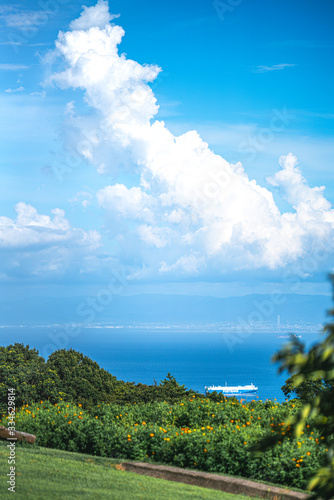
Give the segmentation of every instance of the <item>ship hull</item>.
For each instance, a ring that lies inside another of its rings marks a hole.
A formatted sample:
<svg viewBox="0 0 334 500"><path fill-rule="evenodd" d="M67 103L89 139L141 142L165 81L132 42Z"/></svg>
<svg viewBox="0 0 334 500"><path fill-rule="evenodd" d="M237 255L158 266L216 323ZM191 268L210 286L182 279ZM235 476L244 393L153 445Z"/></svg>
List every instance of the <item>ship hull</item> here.
<svg viewBox="0 0 334 500"><path fill-rule="evenodd" d="M258 387L257 387L252 384L251 385L245 386L227 387L229 386L214 386L206 387L205 389L207 393L217 392L221 393L226 396L248 395L250 395L254 394L258 391Z"/></svg>
<svg viewBox="0 0 334 500"><path fill-rule="evenodd" d="M225 395L232 395L249 394L253 394L257 392L257 390L248 390L232 391L234 392L227 391L220 389L209 389L205 392L210 392L208 393L215 392L220 392L224 394Z"/></svg>

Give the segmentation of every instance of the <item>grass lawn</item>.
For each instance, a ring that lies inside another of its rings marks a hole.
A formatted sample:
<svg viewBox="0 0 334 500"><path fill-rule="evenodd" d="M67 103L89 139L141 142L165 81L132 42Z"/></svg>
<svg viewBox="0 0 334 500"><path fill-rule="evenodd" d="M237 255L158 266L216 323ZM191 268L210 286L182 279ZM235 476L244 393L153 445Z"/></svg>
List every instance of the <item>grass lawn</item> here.
<svg viewBox="0 0 334 500"><path fill-rule="evenodd" d="M134 499L157 500L181 500L188 499L227 500L250 499L250 497L243 497L208 489L163 480L135 474L116 469L119 461L110 459L26 445L24 446L16 445L16 489L15 498L22 498L34 500L57 499L89 499L96 498L101 499L130 500ZM9 473L7 442L0 442L0 468L1 472L0 497L2 498L13 493L8 490L7 478L6 474Z"/></svg>

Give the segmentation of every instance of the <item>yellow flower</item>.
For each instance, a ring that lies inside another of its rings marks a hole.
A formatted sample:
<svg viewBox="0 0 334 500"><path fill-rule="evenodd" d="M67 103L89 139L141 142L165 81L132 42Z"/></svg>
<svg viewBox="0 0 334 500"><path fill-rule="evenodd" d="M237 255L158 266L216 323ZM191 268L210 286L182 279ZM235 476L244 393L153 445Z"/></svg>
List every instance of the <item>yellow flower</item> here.
<svg viewBox="0 0 334 500"><path fill-rule="evenodd" d="M150 433L150 437L154 437L154 433Z"/></svg>

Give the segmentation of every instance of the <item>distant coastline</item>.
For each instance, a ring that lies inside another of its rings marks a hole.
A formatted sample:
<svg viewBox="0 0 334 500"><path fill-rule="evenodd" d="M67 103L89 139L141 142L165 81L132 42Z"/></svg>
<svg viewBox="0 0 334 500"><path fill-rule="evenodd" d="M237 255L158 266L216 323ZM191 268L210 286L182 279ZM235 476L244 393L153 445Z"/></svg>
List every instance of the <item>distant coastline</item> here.
<svg viewBox="0 0 334 500"><path fill-rule="evenodd" d="M79 322L74 325L84 329L117 329L159 331L184 332L206 332L239 333L241 332L277 334L277 337L286 338L293 336L299 337L302 334L322 332L323 324L302 323L283 323L278 326L268 322L248 323L241 324L228 322L204 323L177 323L173 324L149 322L150 323L134 322L121 323L101 322L93 323ZM43 323L11 324L0 324L0 328L24 328L29 329L36 328L59 329L65 328L69 324L75 324L73 323Z"/></svg>

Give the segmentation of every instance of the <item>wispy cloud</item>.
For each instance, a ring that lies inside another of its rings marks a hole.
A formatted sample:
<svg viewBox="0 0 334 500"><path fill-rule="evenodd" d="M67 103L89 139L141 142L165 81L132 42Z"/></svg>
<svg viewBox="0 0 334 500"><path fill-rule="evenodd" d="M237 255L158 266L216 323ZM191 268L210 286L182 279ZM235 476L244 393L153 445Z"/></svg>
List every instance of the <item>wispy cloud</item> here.
<svg viewBox="0 0 334 500"><path fill-rule="evenodd" d="M2 15L10 13L17 10L20 7L17 5L4 5L0 6L0 15Z"/></svg>
<svg viewBox="0 0 334 500"><path fill-rule="evenodd" d="M298 114L303 117L310 118L317 118L329 120L333 120L334 118L334 113L322 112L306 110L297 110L293 113Z"/></svg>
<svg viewBox="0 0 334 500"><path fill-rule="evenodd" d="M37 30L40 25L44 23L48 15L53 13L45 10L26 10L22 9L17 5L6 5L0 7L0 18L7 27L14 28L21 31L29 30L30 32Z"/></svg>
<svg viewBox="0 0 334 500"><path fill-rule="evenodd" d="M47 42L33 43L24 43L21 41L2 41L4 42L0 42L0 46L20 46L24 44L24 45L32 47L43 46L50 45L52 44Z"/></svg>
<svg viewBox="0 0 334 500"><path fill-rule="evenodd" d="M36 91L37 92L31 92L30 95L33 96L39 96L44 99L46 94L46 92L44 91L40 92Z"/></svg>
<svg viewBox="0 0 334 500"><path fill-rule="evenodd" d="M9 88L4 91L7 93L9 93L20 92L24 90L24 88L25 87L21 86L15 89Z"/></svg>
<svg viewBox="0 0 334 500"><path fill-rule="evenodd" d="M10 13L3 15L3 17L7 27L11 27L20 30L24 30L28 28L31 29L35 29L36 16L39 12L29 11L24 11L17 13Z"/></svg>
<svg viewBox="0 0 334 500"><path fill-rule="evenodd" d="M274 71L282 70L288 67L292 67L296 66L296 64L282 63L283 64L279 64L270 66L258 66L254 69L253 70L254 73L263 73L267 72Z"/></svg>
<svg viewBox="0 0 334 500"><path fill-rule="evenodd" d="M310 48L333 48L334 44L329 42L324 41L306 40L280 40L270 43L270 46L281 47L293 47L309 49Z"/></svg>
<svg viewBox="0 0 334 500"><path fill-rule="evenodd" d="M25 70L29 68L28 66L22 64L8 63L4 63L0 64L0 70L7 71L16 71Z"/></svg>

